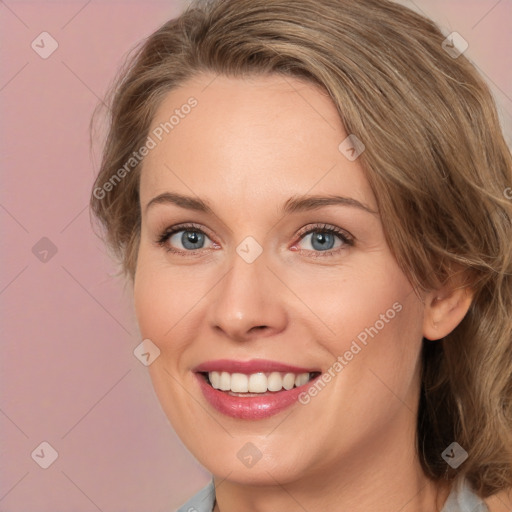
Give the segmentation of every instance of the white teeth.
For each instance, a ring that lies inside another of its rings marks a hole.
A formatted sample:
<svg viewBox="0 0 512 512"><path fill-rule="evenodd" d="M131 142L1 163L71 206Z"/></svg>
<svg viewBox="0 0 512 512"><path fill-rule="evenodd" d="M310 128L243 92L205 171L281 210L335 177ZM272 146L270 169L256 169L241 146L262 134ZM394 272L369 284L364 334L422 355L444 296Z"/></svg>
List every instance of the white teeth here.
<svg viewBox="0 0 512 512"><path fill-rule="evenodd" d="M310 373L303 373L299 374L275 372L267 373L260 372L248 375L240 373L233 373L213 371L208 373L208 375L212 387L225 391L230 391L236 393L266 393L267 391L276 392L283 389L287 390L304 385L310 380Z"/></svg>
<svg viewBox="0 0 512 512"><path fill-rule="evenodd" d="M301 386L305 384L309 381L309 374L304 373L296 376L295 381L295 387L297 387Z"/></svg>
<svg viewBox="0 0 512 512"><path fill-rule="evenodd" d="M287 390L293 389L295 380L295 375L291 373L288 373L284 376L283 381L283 387Z"/></svg>
<svg viewBox="0 0 512 512"><path fill-rule="evenodd" d="M209 373L209 377L211 385L216 389L219 389L220 385L220 376L219 372L215 371Z"/></svg>
<svg viewBox="0 0 512 512"><path fill-rule="evenodd" d="M220 378L220 385L219 389L223 391L229 391L230 389L231 382L231 378L230 374L226 372L222 372Z"/></svg>
<svg viewBox="0 0 512 512"><path fill-rule="evenodd" d="M283 386L282 377L280 373L278 372L272 372L268 378L267 381L267 390L275 392L275 391L279 391L281 390Z"/></svg>
<svg viewBox="0 0 512 512"><path fill-rule="evenodd" d="M247 375L239 373L235 373L231 375L231 392L246 393L248 392L249 379Z"/></svg>
<svg viewBox="0 0 512 512"><path fill-rule="evenodd" d="M252 393L263 393L267 391L267 379L264 373L258 373L249 375L248 386L248 391Z"/></svg>

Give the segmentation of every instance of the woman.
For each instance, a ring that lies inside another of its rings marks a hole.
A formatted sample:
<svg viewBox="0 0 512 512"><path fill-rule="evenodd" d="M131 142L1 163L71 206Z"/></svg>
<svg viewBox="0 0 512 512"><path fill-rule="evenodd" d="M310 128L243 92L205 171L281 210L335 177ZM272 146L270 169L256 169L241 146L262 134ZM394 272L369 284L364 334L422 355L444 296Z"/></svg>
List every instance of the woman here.
<svg viewBox="0 0 512 512"><path fill-rule="evenodd" d="M432 22L395 3L380 0L215 0L197 3L149 37L129 63L113 89L110 128L90 204L133 286L135 308L153 383L165 413L188 449L213 474L212 483L179 510L227 512L245 510L486 511L486 498L497 497L503 502L512 483L512 204L505 192L512 182L511 155L502 135L490 92L467 60Z"/></svg>

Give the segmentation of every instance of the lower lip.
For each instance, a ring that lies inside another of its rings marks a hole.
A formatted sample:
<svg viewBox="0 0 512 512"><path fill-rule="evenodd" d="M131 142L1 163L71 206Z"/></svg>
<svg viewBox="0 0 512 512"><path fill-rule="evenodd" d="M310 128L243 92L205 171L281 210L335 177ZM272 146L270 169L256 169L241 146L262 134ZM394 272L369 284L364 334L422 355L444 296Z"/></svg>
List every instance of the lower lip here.
<svg viewBox="0 0 512 512"><path fill-rule="evenodd" d="M268 392L259 396L252 396L245 397L233 396L227 393L216 389L206 382L203 374L196 373L202 393L208 402L218 411L223 414L234 418L252 420L264 419L272 416L286 409L296 403L300 393L310 386L314 379L302 386L288 390L284 390L277 392Z"/></svg>

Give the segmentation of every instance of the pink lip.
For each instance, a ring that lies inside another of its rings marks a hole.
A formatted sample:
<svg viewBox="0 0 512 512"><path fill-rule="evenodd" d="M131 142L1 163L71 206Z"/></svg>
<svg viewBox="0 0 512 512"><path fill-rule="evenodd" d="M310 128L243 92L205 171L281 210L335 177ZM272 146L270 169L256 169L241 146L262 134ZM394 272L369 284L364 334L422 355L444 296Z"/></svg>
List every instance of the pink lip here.
<svg viewBox="0 0 512 512"><path fill-rule="evenodd" d="M230 373L241 373L248 374L260 372L270 372L274 371L294 373L298 374L319 371L287 365L271 361L254 359L246 362L227 360L217 360L203 363L194 369L201 391L208 402L219 412L225 415L240 419L255 420L267 418L276 414L293 405L301 393L311 386L315 379L313 379L304 385L290 390L282 390L278 392L268 392L259 396L233 396L228 393L213 388L201 373L213 371L226 371Z"/></svg>
<svg viewBox="0 0 512 512"><path fill-rule="evenodd" d="M235 373L250 374L260 372L274 372L293 373L297 374L320 371L320 369L311 369L294 366L268 360L260 359L255 359L248 361L240 361L224 359L204 362L192 370L198 372L224 371L230 373Z"/></svg>

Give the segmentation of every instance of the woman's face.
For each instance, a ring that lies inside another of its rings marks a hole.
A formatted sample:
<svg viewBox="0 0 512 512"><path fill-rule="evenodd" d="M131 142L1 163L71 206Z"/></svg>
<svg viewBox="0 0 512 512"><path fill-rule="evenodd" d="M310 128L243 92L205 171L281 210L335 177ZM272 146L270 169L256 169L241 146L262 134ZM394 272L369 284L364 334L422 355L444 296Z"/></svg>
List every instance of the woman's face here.
<svg viewBox="0 0 512 512"><path fill-rule="evenodd" d="M237 482L284 483L345 470L402 454L409 461L414 444L424 307L394 259L384 237L382 221L356 151L352 151L334 104L317 87L295 79L272 76L237 79L203 74L168 94L159 108L149 133L155 144L145 158L140 183L142 226L134 289L136 311L142 337L151 340L161 353L148 368L161 405L185 445L212 474Z"/></svg>

